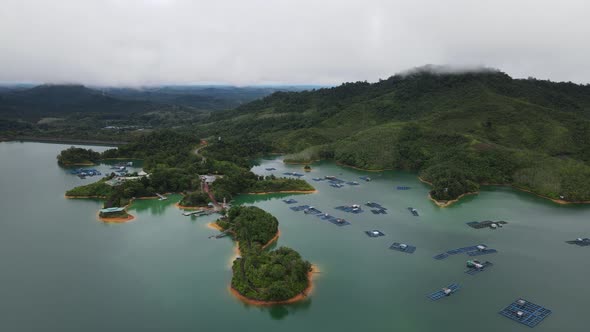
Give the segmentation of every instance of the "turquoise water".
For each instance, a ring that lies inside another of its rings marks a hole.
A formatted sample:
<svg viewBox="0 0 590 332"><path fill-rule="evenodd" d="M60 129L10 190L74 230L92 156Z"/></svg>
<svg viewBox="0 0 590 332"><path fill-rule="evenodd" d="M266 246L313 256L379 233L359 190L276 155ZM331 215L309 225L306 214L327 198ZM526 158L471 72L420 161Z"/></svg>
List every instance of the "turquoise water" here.
<svg viewBox="0 0 590 332"><path fill-rule="evenodd" d="M498 311L520 296L554 310L553 314L537 327L536 331L587 331L586 304L590 294L588 285L590 248L568 245L563 241L581 237L590 237L590 206L561 206L537 197L506 188L489 188L448 208L440 209L427 199L428 187L417 180L414 174L399 172L367 173L337 166L332 163L317 163L305 179L332 174L352 181L368 173L374 181L355 187L331 188L324 182L311 182L320 192L309 195L255 195L238 197L237 202L257 205L278 217L281 234L278 244L294 248L321 270L315 276L313 293L308 300L294 305L263 308L248 306L233 298L227 289L231 276L230 263L233 245L230 239L207 239L214 232L205 225L216 217L185 218L174 205L177 195L166 201L150 200L135 201L130 211L137 219L125 224L104 224L95 218L100 200L67 200L63 195L66 190L91 179L81 180L56 165L55 155L70 145L0 142L0 255L2 266L0 277L0 331L175 331L179 330L204 331L276 331L474 331L524 331L529 329L499 315ZM431 257L448 249L482 243L499 250L498 254L480 257L496 264L490 270L475 276L464 275L466 255L458 255L439 262ZM280 199L290 197L351 221L352 226L338 227L314 217L291 211ZM333 210L339 205L370 201L380 201L390 212L384 217L367 212L353 215ZM459 282L463 287L457 294L434 303L424 296L452 282ZM464 222L484 219L504 219L510 223L500 230L473 230ZM302 171L301 166L285 165L278 159L262 160L253 171L265 175L265 167L277 167L276 175L286 171ZM417 246L416 253L409 255L387 249L392 242L406 242ZM380 238L368 238L363 231L377 228L387 235ZM420 217L414 217L406 210L409 205L419 209ZM411 186L409 191L394 190L397 185Z"/></svg>

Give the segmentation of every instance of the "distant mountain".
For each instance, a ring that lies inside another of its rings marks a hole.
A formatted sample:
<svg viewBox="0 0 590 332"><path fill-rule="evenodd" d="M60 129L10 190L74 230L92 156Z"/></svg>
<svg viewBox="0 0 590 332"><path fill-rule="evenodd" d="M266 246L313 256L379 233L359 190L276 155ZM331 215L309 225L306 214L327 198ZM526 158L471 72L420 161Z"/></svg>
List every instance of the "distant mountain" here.
<svg viewBox="0 0 590 332"><path fill-rule="evenodd" d="M150 111L158 108L159 105L146 101L135 101L125 100L110 96L100 91L94 90L81 85L42 85L23 90L9 91L0 95L0 116L10 118L29 118L61 115L73 113L129 113Z"/></svg>
<svg viewBox="0 0 590 332"><path fill-rule="evenodd" d="M369 169L417 169L424 179L434 183L433 196L442 200L453 199L466 192L477 190L478 184L487 183L511 184L553 198L562 198L569 201L590 200L590 86L529 79L514 79L498 70L458 71L428 67L407 72L372 84L366 82L346 83L337 87L304 92L279 92L229 111L212 113L208 124L200 128L208 134L225 137L225 141L252 142L268 150L292 153L291 159L299 161L327 158L349 165Z"/></svg>

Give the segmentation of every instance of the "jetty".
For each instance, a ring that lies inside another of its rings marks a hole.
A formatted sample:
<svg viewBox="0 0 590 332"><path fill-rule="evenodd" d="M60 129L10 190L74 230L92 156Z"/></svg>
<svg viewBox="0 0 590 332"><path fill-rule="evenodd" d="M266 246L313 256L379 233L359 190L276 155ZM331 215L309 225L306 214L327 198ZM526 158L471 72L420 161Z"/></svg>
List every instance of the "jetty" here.
<svg viewBox="0 0 590 332"><path fill-rule="evenodd" d="M394 242L389 248L392 250L394 250L410 254L414 253L416 249L416 247L408 244Z"/></svg>
<svg viewBox="0 0 590 332"><path fill-rule="evenodd" d="M436 301L449 296L454 293L455 293L460 289L460 285L456 283L452 283L447 287L442 288L442 289L432 293L427 296L430 300Z"/></svg>
<svg viewBox="0 0 590 332"><path fill-rule="evenodd" d="M161 194L157 193L156 194L155 192L156 196L158 196L159 200L166 200L169 199L165 196Z"/></svg>
<svg viewBox="0 0 590 332"><path fill-rule="evenodd" d="M509 305L500 311L499 314L510 319L527 326L532 328L539 324L542 321L549 316L552 312L551 310L546 308L523 299L519 298Z"/></svg>

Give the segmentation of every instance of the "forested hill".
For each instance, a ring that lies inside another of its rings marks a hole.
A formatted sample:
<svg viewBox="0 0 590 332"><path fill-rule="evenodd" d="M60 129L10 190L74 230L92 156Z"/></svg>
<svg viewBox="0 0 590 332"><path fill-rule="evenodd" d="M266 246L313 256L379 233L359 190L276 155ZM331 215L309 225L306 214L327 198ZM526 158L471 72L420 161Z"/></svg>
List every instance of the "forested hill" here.
<svg viewBox="0 0 590 332"><path fill-rule="evenodd" d="M130 100L126 100L114 97L97 90L91 89L81 85L41 85L29 89L13 91L10 91L0 94L0 117L11 118L37 118L74 113L121 113L125 114L137 112L145 112L154 110L162 106L148 101Z"/></svg>
<svg viewBox="0 0 590 332"><path fill-rule="evenodd" d="M255 136L261 148L294 154L290 157L298 160L330 158L349 165L370 169L399 168L419 170L423 178L435 183L433 196L442 200L455 198L464 192L477 190L481 183L498 183L511 184L554 198L562 197L569 201L590 200L590 86L529 79L514 79L498 70L456 73L438 73L428 70L418 70L411 73L391 77L373 84L365 82L347 83L334 88L299 92L278 92L230 111L211 114L210 123L201 127L211 134L232 138Z"/></svg>

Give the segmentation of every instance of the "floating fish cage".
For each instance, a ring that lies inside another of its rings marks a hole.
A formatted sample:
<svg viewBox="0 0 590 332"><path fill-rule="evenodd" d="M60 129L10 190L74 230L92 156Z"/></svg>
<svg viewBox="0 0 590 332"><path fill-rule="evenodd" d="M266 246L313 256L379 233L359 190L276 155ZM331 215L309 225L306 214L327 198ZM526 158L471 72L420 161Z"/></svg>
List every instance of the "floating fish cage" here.
<svg viewBox="0 0 590 332"><path fill-rule="evenodd" d="M266 171L274 171L277 169L275 168L271 167L269 168L265 168Z"/></svg>
<svg viewBox="0 0 590 332"><path fill-rule="evenodd" d="M339 206L334 208L337 210L343 211L345 212L352 213L356 214L364 212L358 205L355 205L351 206Z"/></svg>
<svg viewBox="0 0 590 332"><path fill-rule="evenodd" d="M374 214L387 214L387 213L386 209L373 209L370 211Z"/></svg>
<svg viewBox="0 0 590 332"><path fill-rule="evenodd" d="M299 211L303 211L310 208L310 206L308 205L299 205L301 206L296 206L290 207L290 209L297 212Z"/></svg>
<svg viewBox="0 0 590 332"><path fill-rule="evenodd" d="M369 176L360 176L359 179L363 180L368 182L372 180L371 179Z"/></svg>
<svg viewBox="0 0 590 332"><path fill-rule="evenodd" d="M322 178L312 178L312 180L317 182L326 180Z"/></svg>
<svg viewBox="0 0 590 332"><path fill-rule="evenodd" d="M474 257L475 256L480 256L490 254L497 253L497 250L495 249L489 249L485 248L487 249L482 250L467 252L467 255Z"/></svg>
<svg viewBox="0 0 590 332"><path fill-rule="evenodd" d="M369 207L374 208L385 210L388 210L380 204L375 202L367 202L365 205Z"/></svg>
<svg viewBox="0 0 590 332"><path fill-rule="evenodd" d="M442 254L439 254L433 257L434 259L438 260L442 260L447 258L448 256L449 258L449 254L445 253L440 253Z"/></svg>
<svg viewBox="0 0 590 332"><path fill-rule="evenodd" d="M369 231L365 231L366 234L370 237L379 237L384 236L386 235L382 232L378 230L371 230Z"/></svg>
<svg viewBox="0 0 590 332"><path fill-rule="evenodd" d="M475 267L472 267L466 271L464 272L467 274L471 275L475 275L486 270L488 269L486 268L493 266L493 263L492 263L488 261L481 263L481 267L479 268Z"/></svg>
<svg viewBox="0 0 590 332"><path fill-rule="evenodd" d="M419 216L418 212L415 208L409 207L408 206L408 210L412 213L413 216Z"/></svg>
<svg viewBox="0 0 590 332"><path fill-rule="evenodd" d="M523 299L518 299L499 312L501 315L532 328L537 325L546 318L552 313L552 311L539 305L529 302Z"/></svg>
<svg viewBox="0 0 590 332"><path fill-rule="evenodd" d="M338 226L342 226L348 225L352 224L344 219L335 217L331 217L331 218L325 220L334 224Z"/></svg>
<svg viewBox="0 0 590 332"><path fill-rule="evenodd" d="M456 292L460 289L460 285L456 284L458 283L453 283L449 285L449 286L437 291L430 294L427 297L432 300L435 301L439 300L445 297L447 297Z"/></svg>
<svg viewBox="0 0 590 332"><path fill-rule="evenodd" d="M408 186L407 186L397 186L396 189L399 190L408 190L412 188Z"/></svg>
<svg viewBox="0 0 590 332"><path fill-rule="evenodd" d="M571 241L566 241L566 243L573 244L580 246L590 246L590 238L578 238L578 239Z"/></svg>
<svg viewBox="0 0 590 332"><path fill-rule="evenodd" d="M323 212L313 207L308 207L310 208L304 209L304 213L307 214L313 214L313 215L317 214L321 214Z"/></svg>
<svg viewBox="0 0 590 332"><path fill-rule="evenodd" d="M349 181L345 183L352 186L356 186L360 184L359 183L355 181Z"/></svg>
<svg viewBox="0 0 590 332"><path fill-rule="evenodd" d="M416 248L415 246L399 243L395 242L389 247L390 249L411 254L415 252Z"/></svg>
<svg viewBox="0 0 590 332"><path fill-rule="evenodd" d="M298 202L294 199L286 199L282 201L287 204L293 204Z"/></svg>
<svg viewBox="0 0 590 332"><path fill-rule="evenodd" d="M342 184L338 183L331 183L330 186L336 188L342 188L343 186Z"/></svg>
<svg viewBox="0 0 590 332"><path fill-rule="evenodd" d="M508 223L505 221L495 221L485 220L487 221L476 222L478 221L467 222L466 224L471 227L476 229L489 228L495 229L496 227L500 227Z"/></svg>

